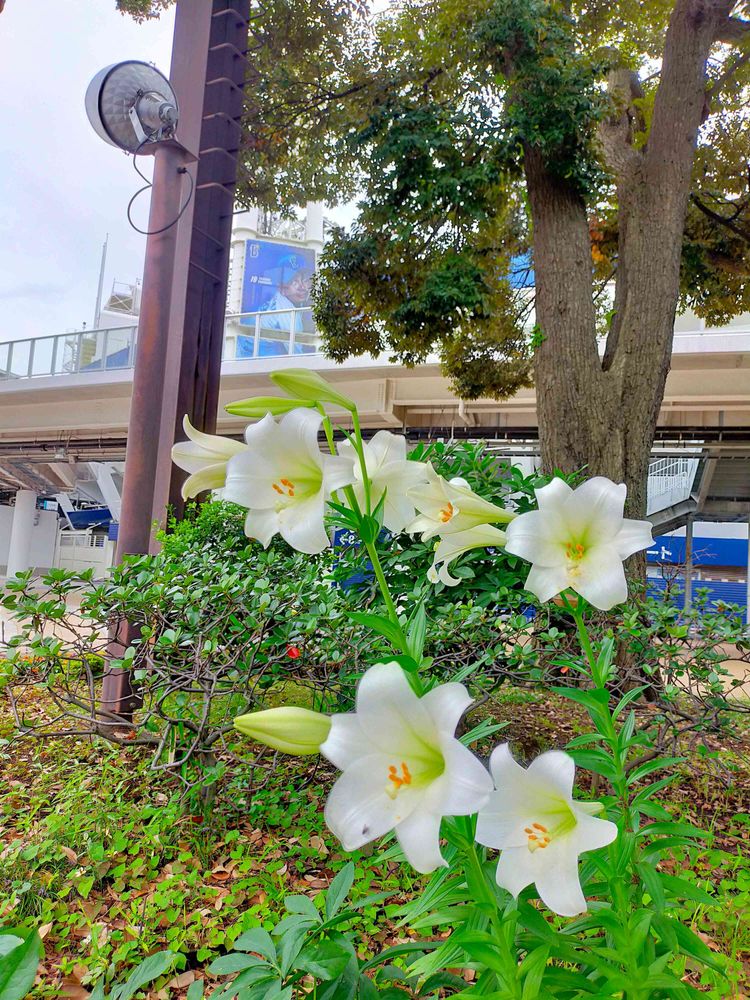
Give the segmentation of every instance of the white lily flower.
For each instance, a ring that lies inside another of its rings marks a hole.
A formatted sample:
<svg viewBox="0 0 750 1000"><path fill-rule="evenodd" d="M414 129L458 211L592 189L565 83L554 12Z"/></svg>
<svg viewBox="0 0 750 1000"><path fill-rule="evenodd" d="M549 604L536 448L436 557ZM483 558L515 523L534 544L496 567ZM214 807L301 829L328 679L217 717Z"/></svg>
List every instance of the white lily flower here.
<svg viewBox="0 0 750 1000"><path fill-rule="evenodd" d="M371 502L373 510L385 492L386 496L383 512L383 525L394 533L402 532L415 515L414 503L409 499L407 492L410 488L427 481L429 466L423 463L407 460L406 438L381 429L371 440L363 443L365 464L370 482ZM354 492L360 507L364 506L365 495L361 465L354 447L347 441L340 445L339 454L348 458L353 464L355 479Z"/></svg>
<svg viewBox="0 0 750 1000"><path fill-rule="evenodd" d="M626 485L618 485L603 477L594 477L573 490L561 478L555 478L546 486L535 491L539 510L519 515L507 528L506 551L533 563L525 585L543 603L570 587L595 607L606 611L627 599L627 585L622 561L634 553L653 544L651 524L646 521L623 518Z"/></svg>
<svg viewBox="0 0 750 1000"><path fill-rule="evenodd" d="M421 534L423 542L435 536L464 531L482 524L498 522L507 523L516 517L515 513L503 509L478 496L463 478L457 477L447 481L428 466L429 483L425 486L418 486L409 490L408 496L420 514L407 528L410 534Z"/></svg>
<svg viewBox="0 0 750 1000"><path fill-rule="evenodd" d="M575 802L572 797L575 765L569 754L552 750L537 757L526 770L515 762L507 744L495 748L489 762L496 789L478 813L476 839L480 844L502 850L496 873L497 883L515 896L533 882L541 899L552 911L563 916L574 916L588 909L578 874L578 858L581 853L606 846L615 840L618 832L615 823L592 816L602 808L599 803Z"/></svg>
<svg viewBox="0 0 750 1000"><path fill-rule="evenodd" d="M246 444L221 436L205 434L194 428L186 414L183 419L183 428L189 440L175 444L172 449L172 460L177 466L190 474L184 483L181 490L183 499L188 499L205 490L214 490L222 488L225 484L227 462L234 456L246 450Z"/></svg>
<svg viewBox="0 0 750 1000"><path fill-rule="evenodd" d="M248 508L244 533L267 546L277 532L297 551L315 554L328 547L329 540L324 523L325 505L333 491L351 483L354 477L350 460L321 453L317 439L322 417L319 412L309 409L296 409L282 416L278 424L270 414L245 430L247 446L228 462L224 498Z"/></svg>
<svg viewBox="0 0 750 1000"><path fill-rule="evenodd" d="M506 533L488 524L480 524L463 531L448 534L440 540L436 548L432 564L427 573L428 580L433 583L442 582L448 586L457 586L461 580L451 576L448 569L448 565L466 551L476 548L502 546L506 541Z"/></svg>
<svg viewBox="0 0 750 1000"><path fill-rule="evenodd" d="M446 863L440 852L439 835L442 816L473 814L487 800L493 785L485 766L454 736L457 723L472 700L463 684L449 683L438 686L420 698L414 693L401 666L393 662L371 667L362 678L357 689L355 713L334 715L328 739L321 745L321 753L343 772L330 792L325 809L326 823L347 850L354 850L394 829L406 858L416 870L425 874Z"/></svg>

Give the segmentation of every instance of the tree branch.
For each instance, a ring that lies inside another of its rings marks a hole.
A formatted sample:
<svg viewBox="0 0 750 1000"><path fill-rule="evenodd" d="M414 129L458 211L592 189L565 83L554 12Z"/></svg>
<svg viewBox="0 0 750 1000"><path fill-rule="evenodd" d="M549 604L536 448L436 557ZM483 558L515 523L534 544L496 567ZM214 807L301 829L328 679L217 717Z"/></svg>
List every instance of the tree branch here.
<svg viewBox="0 0 750 1000"><path fill-rule="evenodd" d="M725 217L711 209L701 201L697 195L691 193L691 200L702 213L708 218L720 225L726 228L745 241L750 243L750 231L740 226L732 220Z"/></svg>
<svg viewBox="0 0 750 1000"><path fill-rule="evenodd" d="M750 40L750 21L735 17L728 17L724 22L720 24L715 35L715 40L729 44L742 44Z"/></svg>

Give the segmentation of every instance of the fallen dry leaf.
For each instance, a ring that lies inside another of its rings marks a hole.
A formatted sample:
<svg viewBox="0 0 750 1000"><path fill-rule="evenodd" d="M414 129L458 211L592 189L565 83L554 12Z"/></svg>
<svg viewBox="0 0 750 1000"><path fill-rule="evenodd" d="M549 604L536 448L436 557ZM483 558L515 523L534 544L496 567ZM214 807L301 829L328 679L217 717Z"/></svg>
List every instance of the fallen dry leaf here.
<svg viewBox="0 0 750 1000"><path fill-rule="evenodd" d="M60 988L62 996L69 998L69 1000L88 1000L90 995L89 991L82 986L76 980L69 978L64 978Z"/></svg>
<svg viewBox="0 0 750 1000"><path fill-rule="evenodd" d="M188 970L175 977L166 984L166 988L177 989L186 987L192 984L195 980L195 972L192 970Z"/></svg>

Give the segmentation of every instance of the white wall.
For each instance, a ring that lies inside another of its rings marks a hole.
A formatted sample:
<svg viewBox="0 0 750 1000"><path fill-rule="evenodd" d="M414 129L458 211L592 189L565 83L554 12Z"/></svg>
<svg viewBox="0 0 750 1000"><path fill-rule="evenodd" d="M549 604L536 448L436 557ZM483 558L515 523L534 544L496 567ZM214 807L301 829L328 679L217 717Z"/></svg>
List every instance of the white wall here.
<svg viewBox="0 0 750 1000"><path fill-rule="evenodd" d="M30 566L39 570L46 570L54 566L58 516L56 512L37 510L35 514L35 524L32 533L30 557ZM7 567L7 563L14 508L10 506L0 506L0 570L4 573Z"/></svg>
<svg viewBox="0 0 750 1000"><path fill-rule="evenodd" d="M748 522L705 522L695 521L693 528L694 537L713 538L742 539L748 539ZM684 537L687 530L683 527L670 533L673 537Z"/></svg>

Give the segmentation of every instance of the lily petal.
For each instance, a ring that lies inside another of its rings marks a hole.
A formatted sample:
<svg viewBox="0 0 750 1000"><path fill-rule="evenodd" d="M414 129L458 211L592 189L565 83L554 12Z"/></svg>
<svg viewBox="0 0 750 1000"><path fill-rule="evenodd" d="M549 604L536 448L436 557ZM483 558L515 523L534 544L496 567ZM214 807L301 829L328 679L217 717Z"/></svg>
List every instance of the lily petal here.
<svg viewBox="0 0 750 1000"><path fill-rule="evenodd" d="M415 809L408 818L397 825L395 830L397 838L407 860L416 871L425 874L447 864L441 853L439 839L441 816Z"/></svg>
<svg viewBox="0 0 750 1000"><path fill-rule="evenodd" d="M411 815L419 800L420 794L405 786L394 798L388 794L386 778L391 757L383 754L373 754L361 757L349 763L334 785L328 797L324 812L326 823L347 851L354 850L373 840L382 836ZM373 781L373 775L383 775L383 781Z"/></svg>
<svg viewBox="0 0 750 1000"><path fill-rule="evenodd" d="M542 901L554 912L562 916L572 917L586 912L587 904L582 889L578 869L578 853L576 847L570 842L562 842L551 846L547 849L550 853L556 848L552 857L543 859L548 863L541 867L535 878L536 887ZM547 854L546 850L535 854Z"/></svg>
<svg viewBox="0 0 750 1000"><path fill-rule="evenodd" d="M281 510L278 515L279 532L288 544L297 551L309 554L318 554L327 548L331 543L324 524L325 506L323 490Z"/></svg>
<svg viewBox="0 0 750 1000"><path fill-rule="evenodd" d="M421 756L425 745L437 746L437 732L429 712L410 686L403 670L396 662L372 666L363 677L358 686L356 704L357 717L363 730L370 741L393 758L415 750Z"/></svg>
<svg viewBox="0 0 750 1000"><path fill-rule="evenodd" d="M327 738L320 748L320 752L337 767L342 770L348 766L353 760L378 752L378 749L371 744L361 726L356 713L340 713L333 716L331 722L331 728Z"/></svg>
<svg viewBox="0 0 750 1000"><path fill-rule="evenodd" d="M613 543L618 552L620 558L624 559L638 551L648 548L653 545L652 526L649 521L629 519L624 519L619 531L615 537Z"/></svg>
<svg viewBox="0 0 750 1000"><path fill-rule="evenodd" d="M493 788L492 778L483 764L471 751L456 739L444 738L441 743L445 769L442 775L435 780L426 792L424 806L428 810L445 815L471 815L483 807L487 801Z"/></svg>
<svg viewBox="0 0 750 1000"><path fill-rule="evenodd" d="M544 511L539 510L528 512L519 516L507 526L505 550L539 566L552 567L564 565L566 561L564 542L565 530L561 517L556 511Z"/></svg>
<svg viewBox="0 0 750 1000"><path fill-rule="evenodd" d="M622 562L614 544L597 546L589 551L581 562L578 573L573 584L575 590L591 604L598 609L606 611L627 600L627 584Z"/></svg>
<svg viewBox="0 0 750 1000"><path fill-rule="evenodd" d="M570 582L566 566L547 567L533 564L530 570L524 585L526 590L532 593L543 603L559 594L570 586Z"/></svg>

